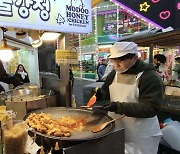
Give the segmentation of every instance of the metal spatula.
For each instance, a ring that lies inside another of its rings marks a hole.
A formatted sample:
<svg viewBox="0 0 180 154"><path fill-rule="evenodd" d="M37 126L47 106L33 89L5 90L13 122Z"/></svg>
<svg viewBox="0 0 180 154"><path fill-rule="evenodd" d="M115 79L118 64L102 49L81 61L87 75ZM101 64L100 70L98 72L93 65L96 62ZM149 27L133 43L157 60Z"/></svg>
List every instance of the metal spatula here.
<svg viewBox="0 0 180 154"><path fill-rule="evenodd" d="M91 130L93 133L96 133L103 130L104 128L113 122L117 120L121 119L125 117L124 113L123 115L122 115L119 117L105 123L99 125L95 127Z"/></svg>

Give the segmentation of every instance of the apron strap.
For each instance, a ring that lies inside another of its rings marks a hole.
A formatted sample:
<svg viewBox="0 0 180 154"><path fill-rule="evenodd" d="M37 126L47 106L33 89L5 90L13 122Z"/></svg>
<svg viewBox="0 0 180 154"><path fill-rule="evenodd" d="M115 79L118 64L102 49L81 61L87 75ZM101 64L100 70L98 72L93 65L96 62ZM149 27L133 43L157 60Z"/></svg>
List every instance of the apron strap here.
<svg viewBox="0 0 180 154"><path fill-rule="evenodd" d="M144 72L145 71L138 73L136 77L136 80L138 80Z"/></svg>

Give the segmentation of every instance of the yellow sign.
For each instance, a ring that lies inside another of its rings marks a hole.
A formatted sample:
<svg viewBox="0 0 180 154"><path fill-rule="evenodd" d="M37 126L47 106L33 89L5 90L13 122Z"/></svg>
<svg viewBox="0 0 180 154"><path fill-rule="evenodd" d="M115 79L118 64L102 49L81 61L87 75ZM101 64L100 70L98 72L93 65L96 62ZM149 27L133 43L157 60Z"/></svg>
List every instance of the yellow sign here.
<svg viewBox="0 0 180 154"><path fill-rule="evenodd" d="M76 52L71 51L67 50L56 50L56 63L64 63L77 64L78 62L78 53Z"/></svg>
<svg viewBox="0 0 180 154"><path fill-rule="evenodd" d="M20 28L29 29L41 30L52 31L72 33L88 33L92 31L92 21L91 4L91 0L0 0L0 26Z"/></svg>

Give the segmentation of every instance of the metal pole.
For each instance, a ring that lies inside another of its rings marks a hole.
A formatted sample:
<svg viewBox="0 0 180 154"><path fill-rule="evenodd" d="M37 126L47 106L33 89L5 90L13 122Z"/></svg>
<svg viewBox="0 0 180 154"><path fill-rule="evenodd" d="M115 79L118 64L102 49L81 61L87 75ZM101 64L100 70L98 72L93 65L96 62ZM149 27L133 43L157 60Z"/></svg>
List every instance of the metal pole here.
<svg viewBox="0 0 180 154"><path fill-rule="evenodd" d="M152 43L149 48L149 63L153 63L153 48L154 48Z"/></svg>
<svg viewBox="0 0 180 154"><path fill-rule="evenodd" d="M72 92L70 88L69 81L69 64L67 63L62 63L64 64L60 64L60 73L59 71L60 75L60 83L59 87L60 93L60 106L64 106L69 107L71 106L71 100L72 100L71 98ZM59 39L59 45L58 49L61 50L66 50L68 47L68 42L69 42L67 34L61 34L60 38Z"/></svg>

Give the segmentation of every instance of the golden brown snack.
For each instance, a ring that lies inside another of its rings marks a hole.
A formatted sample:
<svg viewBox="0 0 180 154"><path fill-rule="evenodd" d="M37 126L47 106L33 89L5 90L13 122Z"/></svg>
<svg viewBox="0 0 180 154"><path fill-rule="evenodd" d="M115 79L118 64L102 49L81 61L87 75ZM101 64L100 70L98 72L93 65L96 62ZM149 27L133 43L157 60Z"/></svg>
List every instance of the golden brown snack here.
<svg viewBox="0 0 180 154"><path fill-rule="evenodd" d="M54 118L49 114L41 113L39 114L31 113L27 119L26 120L27 124L32 128L41 133L53 136L60 137L70 137L72 132L77 131L82 131L86 123L86 117L72 117Z"/></svg>

